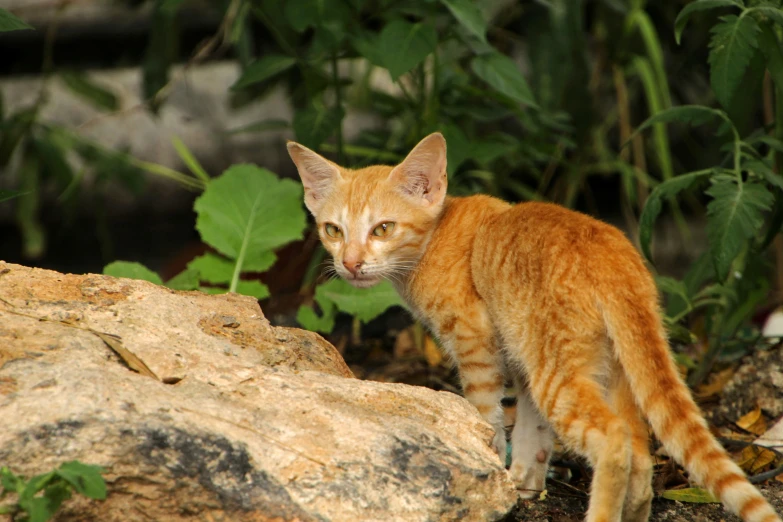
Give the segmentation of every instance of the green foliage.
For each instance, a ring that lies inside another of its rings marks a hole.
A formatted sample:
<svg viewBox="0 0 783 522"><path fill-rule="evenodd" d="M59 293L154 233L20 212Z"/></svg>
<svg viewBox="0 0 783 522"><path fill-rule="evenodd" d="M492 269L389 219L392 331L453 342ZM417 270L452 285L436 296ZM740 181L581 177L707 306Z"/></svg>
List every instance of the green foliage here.
<svg viewBox="0 0 783 522"><path fill-rule="evenodd" d="M232 166L217 178L209 182L204 192L195 202L194 207L197 214L196 228L205 242L218 253L208 253L191 260L186 269L165 283L168 287L179 290L200 290L211 293L235 292L261 299L269 296L268 287L257 280L241 280L242 274L265 272L277 261L273 250L301 238L305 225L301 185L290 180L280 179L270 171L246 164ZM146 280L160 285L164 284L159 274L135 262L116 261L104 267L104 274ZM181 146L181 153L194 170L206 175L188 151Z"/></svg>
<svg viewBox="0 0 783 522"><path fill-rule="evenodd" d="M162 285L163 281L158 274L139 263L135 262L121 261L114 261L104 267L103 274L115 277L122 277L126 278L144 280L155 284Z"/></svg>
<svg viewBox="0 0 783 522"><path fill-rule="evenodd" d="M329 333L334 327L337 312L344 312L352 315L364 323L371 321L393 306L405 306L393 286L387 281L367 289L358 289L341 279L333 279L316 287L314 299L322 311L320 317L311 306L301 306L297 314L297 321L304 327L311 330Z"/></svg>
<svg viewBox="0 0 783 522"><path fill-rule="evenodd" d="M35 476L27 480L15 474L7 467L0 468L0 484L2 488L1 499L9 494L17 494L16 503L4 506L1 512L11 514L14 520L29 522L44 522L52 518L65 500L70 499L74 491L89 498L100 500L106 499L106 486L102 476L103 470L98 466L85 464L78 461L70 461L62 464L55 470Z"/></svg>
<svg viewBox="0 0 783 522"><path fill-rule="evenodd" d="M32 29L31 26L8 11L4 9L0 8L0 32L4 32L28 29Z"/></svg>
<svg viewBox="0 0 783 522"><path fill-rule="evenodd" d="M710 43L710 49L709 61L711 68L711 85L720 103L725 107L729 107L738 87L753 56L753 52L758 44L757 35L759 28L753 17L729 15L721 18L722 22L712 27L713 37Z"/></svg>

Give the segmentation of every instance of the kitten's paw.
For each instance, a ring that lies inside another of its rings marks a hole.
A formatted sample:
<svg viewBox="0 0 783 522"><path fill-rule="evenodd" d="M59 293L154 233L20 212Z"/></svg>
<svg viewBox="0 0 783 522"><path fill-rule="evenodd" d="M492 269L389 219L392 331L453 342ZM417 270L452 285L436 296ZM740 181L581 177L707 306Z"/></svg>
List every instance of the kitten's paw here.
<svg viewBox="0 0 783 522"><path fill-rule="evenodd" d="M536 498L545 488L545 482L548 466L544 463L537 463L530 467L526 467L522 464L518 462L513 462L510 467L509 472L521 498L526 499Z"/></svg>

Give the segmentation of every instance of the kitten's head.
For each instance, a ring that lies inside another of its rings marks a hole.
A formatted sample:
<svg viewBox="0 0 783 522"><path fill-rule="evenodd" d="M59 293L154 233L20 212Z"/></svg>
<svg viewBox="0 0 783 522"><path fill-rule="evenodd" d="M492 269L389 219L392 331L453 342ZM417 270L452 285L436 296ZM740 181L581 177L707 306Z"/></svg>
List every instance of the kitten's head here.
<svg viewBox="0 0 783 522"><path fill-rule="evenodd" d="M371 287L385 278L393 280L400 274L412 268L422 255L434 223L443 207L447 187L446 164L446 143L441 133L433 133L420 142L398 166L372 166L356 170L347 169L337 165L298 143L288 142L288 151L297 167L303 183L305 204L315 218L322 243L333 257L335 271L355 287Z"/></svg>

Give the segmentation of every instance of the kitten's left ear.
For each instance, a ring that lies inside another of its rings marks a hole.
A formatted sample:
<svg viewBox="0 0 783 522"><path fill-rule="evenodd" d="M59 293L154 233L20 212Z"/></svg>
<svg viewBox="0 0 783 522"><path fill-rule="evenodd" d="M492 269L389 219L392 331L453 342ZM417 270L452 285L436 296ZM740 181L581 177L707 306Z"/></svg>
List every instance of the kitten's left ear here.
<svg viewBox="0 0 783 522"><path fill-rule="evenodd" d="M439 206L444 200L447 188L446 157L446 141L441 133L436 132L429 135L421 140L401 163L391 171L389 179L400 184L400 188L407 194L422 198L429 205Z"/></svg>
<svg viewBox="0 0 783 522"><path fill-rule="evenodd" d="M305 199L305 204L313 214L317 213L324 199L332 189L335 182L341 178L340 172L337 165L304 146L292 141L287 141L287 149L289 154L296 166L304 187Z"/></svg>

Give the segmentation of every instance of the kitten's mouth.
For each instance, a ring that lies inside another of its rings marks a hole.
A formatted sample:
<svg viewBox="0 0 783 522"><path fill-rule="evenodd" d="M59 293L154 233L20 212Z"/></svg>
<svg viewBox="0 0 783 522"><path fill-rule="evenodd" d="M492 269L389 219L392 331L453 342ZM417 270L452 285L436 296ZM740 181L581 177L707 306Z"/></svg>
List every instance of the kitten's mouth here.
<svg viewBox="0 0 783 522"><path fill-rule="evenodd" d="M354 276L343 277L348 283L355 287L360 288L366 288L371 287L381 282L382 278L375 276L367 276L360 275Z"/></svg>

